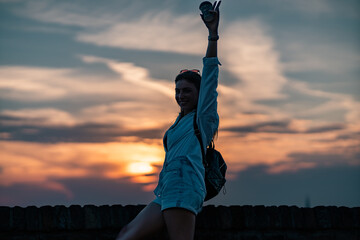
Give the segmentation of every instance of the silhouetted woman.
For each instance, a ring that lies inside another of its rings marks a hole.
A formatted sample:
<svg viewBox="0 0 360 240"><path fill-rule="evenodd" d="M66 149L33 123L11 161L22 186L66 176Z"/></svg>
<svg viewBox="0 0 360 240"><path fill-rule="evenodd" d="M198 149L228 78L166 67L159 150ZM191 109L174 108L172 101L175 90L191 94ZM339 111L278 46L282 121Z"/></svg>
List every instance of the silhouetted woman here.
<svg viewBox="0 0 360 240"><path fill-rule="evenodd" d="M202 163L202 155L199 142L194 132L193 121L196 113L196 120L201 132L205 147L209 144L218 128L219 118L217 112L217 103L218 67L217 48L219 17L219 6L213 11L215 16L214 20L210 22L204 22L209 31L208 44L206 55L203 59L203 67L202 78L198 70L182 70L176 78L175 98L181 110L175 122L166 132L163 140L166 153L164 164L159 177L159 183L154 191L156 198L139 213L136 218L123 228L118 235L117 240L134 239L140 239L157 233L166 228L171 240L183 239L188 240L194 238L196 216L201 210L206 193L204 178L204 167Z"/></svg>

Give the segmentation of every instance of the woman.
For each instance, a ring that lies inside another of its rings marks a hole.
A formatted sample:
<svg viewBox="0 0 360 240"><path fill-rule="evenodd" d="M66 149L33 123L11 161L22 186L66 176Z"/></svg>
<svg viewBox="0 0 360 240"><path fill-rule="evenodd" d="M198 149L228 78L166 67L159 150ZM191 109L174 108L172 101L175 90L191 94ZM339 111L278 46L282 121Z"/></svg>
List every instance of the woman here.
<svg viewBox="0 0 360 240"><path fill-rule="evenodd" d="M213 21L205 22L203 16L201 16L209 32L207 52L204 60L203 76L201 77L198 70L182 70L175 80L176 86L176 100L182 110L174 123L164 135L164 146L166 153L164 164L159 179L158 185L154 191L156 199L143 209L136 218L123 228L118 235L117 240L134 239L140 239L159 232L166 228L171 240L184 239L194 239L196 215L200 212L206 193L204 178L204 170L200 145L194 131L193 121L195 116L202 136L204 146L208 145L216 132L218 127L219 119L217 112L217 87L218 69L217 48L219 17L219 5L212 11L215 16Z"/></svg>

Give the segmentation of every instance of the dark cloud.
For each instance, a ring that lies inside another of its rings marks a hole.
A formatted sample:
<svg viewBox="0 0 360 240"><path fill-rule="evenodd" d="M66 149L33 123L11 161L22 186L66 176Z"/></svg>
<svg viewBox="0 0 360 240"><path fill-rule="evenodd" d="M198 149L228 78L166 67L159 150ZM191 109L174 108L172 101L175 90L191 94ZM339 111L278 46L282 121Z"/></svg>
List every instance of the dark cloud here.
<svg viewBox="0 0 360 240"><path fill-rule="evenodd" d="M80 170L87 170L85 171L89 173L88 174L94 177L99 177L103 176L110 171L112 171L116 169L119 169L119 165L118 164L104 163L98 162L100 163L96 163L84 166L85 165L80 166L79 164L75 164L77 165L76 168ZM68 163L67 163L69 168L70 166L74 164ZM62 167L67 167L67 165L62 165ZM75 159L73 160L77 161L80 159ZM70 168L73 169L75 168Z"/></svg>
<svg viewBox="0 0 360 240"><path fill-rule="evenodd" d="M350 151L346 153L348 154L342 154L330 151L333 149L331 149L326 153L294 153L288 154L288 157L291 158L291 163L314 163L317 165L327 166L328 165L334 165L342 163L356 162L356 160L360 160L360 159L357 159L357 155L360 151ZM283 163L279 163L277 164L281 164Z"/></svg>
<svg viewBox="0 0 360 240"><path fill-rule="evenodd" d="M84 205L89 204L99 205L110 204L121 204L125 205L130 204L147 204L154 198L154 194L151 192L143 192L140 188L144 185L133 183L125 179L107 179L94 177L92 178L78 178L58 179L57 182L62 184L74 195L70 198L60 192L36 185L28 184L17 184L9 186L0 186L0 205L15 206L28 206L33 205L37 206L52 205L64 205L68 206L74 204Z"/></svg>
<svg viewBox="0 0 360 240"><path fill-rule="evenodd" d="M286 121L272 121L264 122L253 124L242 126L227 127L220 129L223 131L227 131L239 133L241 134L254 133L264 132L269 133L283 133L287 134L310 133L308 134L315 133L319 133L345 129L346 126L343 124L335 124L327 125L309 129L304 131L297 131L290 128L291 124L291 121L290 121L284 120Z"/></svg>
<svg viewBox="0 0 360 240"><path fill-rule="evenodd" d="M5 121L10 121L14 123L18 122L24 119L21 118L12 116L8 116L3 114L0 114L0 121L4 122Z"/></svg>
<svg viewBox="0 0 360 240"><path fill-rule="evenodd" d="M80 179L60 179L59 182L65 185L74 195L73 199L70 200L70 202L76 202L80 204L82 203L84 204L87 202L93 204L99 205L104 204L147 204L154 198L154 194L151 192L145 192L141 189L145 184L135 183L123 178L121 179L87 178L82 178Z"/></svg>
<svg viewBox="0 0 360 240"><path fill-rule="evenodd" d="M24 125L16 126L16 123L22 122L26 123L27 119L21 118L9 117L2 115L0 117L0 121L7 121L11 120L12 126L6 126L2 127L1 132L10 134L11 138L5 140L15 140L35 142L105 142L116 141L117 138L127 136L125 137L131 136L146 139L161 139L166 127L149 129L127 130L121 126L110 124L86 123L73 126L44 126Z"/></svg>
<svg viewBox="0 0 360 240"><path fill-rule="evenodd" d="M64 194L57 191L44 188L38 185L26 184L15 184L8 186L0 186L0 205L3 206L23 206L21 207L30 206L59 205L65 205L68 201L67 197Z"/></svg>
<svg viewBox="0 0 360 240"><path fill-rule="evenodd" d="M349 132L347 133L342 133L333 137L328 139L317 140L315 140L319 142L330 143L334 143L345 140L358 140L359 143L360 137L360 132ZM359 144L358 144L354 147L357 148L358 148ZM344 148L345 150L345 147Z"/></svg>
<svg viewBox="0 0 360 240"><path fill-rule="evenodd" d="M236 179L230 180L226 183L226 195L221 194L217 197L205 204L226 205L264 205L269 206L274 205L278 206L283 205L296 205L300 207L305 206L306 199L309 199L312 207L321 205L342 206L355 207L360 205L360 170L360 166L332 165L332 166L298 170L295 172L285 172L277 174L269 174L267 171L270 166L258 165L249 168L238 173Z"/></svg>
<svg viewBox="0 0 360 240"><path fill-rule="evenodd" d="M345 129L345 125L343 124L330 124L332 125L328 125L319 127L311 128L305 131L305 133L319 133L332 131Z"/></svg>
<svg viewBox="0 0 360 240"><path fill-rule="evenodd" d="M354 132L352 133L342 134L336 137L336 140L341 140L356 139L360 140L360 132Z"/></svg>
<svg viewBox="0 0 360 240"><path fill-rule="evenodd" d="M263 132L284 133L297 133L294 131L289 129L289 127L290 121L272 121L268 122L265 122L253 124L252 125L240 126L231 127L223 128L220 130L227 131L241 133L246 133Z"/></svg>

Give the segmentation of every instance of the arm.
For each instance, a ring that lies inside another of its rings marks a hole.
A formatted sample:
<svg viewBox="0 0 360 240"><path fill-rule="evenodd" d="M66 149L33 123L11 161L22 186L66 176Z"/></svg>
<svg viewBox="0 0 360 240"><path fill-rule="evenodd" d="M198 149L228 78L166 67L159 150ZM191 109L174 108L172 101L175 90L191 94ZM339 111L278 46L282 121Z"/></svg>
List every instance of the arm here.
<svg viewBox="0 0 360 240"><path fill-rule="evenodd" d="M221 3L221 0L220 0L218 4L219 5L216 6L216 2L214 3L213 7L217 6L215 7L217 8L213 10L210 11L214 14L214 19L210 22L208 22L204 21L204 18L202 14L201 13L201 17L204 23L208 30L209 34L208 46L207 49L205 57L208 58L213 57L217 57L217 46L218 30L220 13L219 12L219 7Z"/></svg>
<svg viewBox="0 0 360 240"><path fill-rule="evenodd" d="M218 85L218 76L219 70L218 65L220 64L217 58L217 40L212 40L211 38L215 39L218 35L219 17L219 10L220 2L214 11L214 20L210 22L205 22L203 16L201 16L209 32L209 38L208 45L205 57L203 60L204 66L202 73L202 77L199 96L197 112L197 122L202 135L202 139L205 147L209 144L214 134L218 128L219 121L219 117L217 111L217 98L218 94L216 90ZM216 3L215 1L214 7Z"/></svg>
<svg viewBox="0 0 360 240"><path fill-rule="evenodd" d="M208 58L213 57L217 57L217 41L212 41L208 40L208 45L205 57Z"/></svg>

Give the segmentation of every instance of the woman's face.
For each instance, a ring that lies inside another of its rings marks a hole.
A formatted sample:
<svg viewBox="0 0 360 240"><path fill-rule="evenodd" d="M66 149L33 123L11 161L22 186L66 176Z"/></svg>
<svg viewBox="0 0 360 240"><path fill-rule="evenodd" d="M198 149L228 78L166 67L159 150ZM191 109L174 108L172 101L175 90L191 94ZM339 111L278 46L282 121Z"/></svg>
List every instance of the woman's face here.
<svg viewBox="0 0 360 240"><path fill-rule="evenodd" d="M176 82L176 86L175 90L176 94L175 97L178 104L185 115L192 111L192 110L196 108L198 101L198 91L193 83L189 82L185 79L181 79Z"/></svg>

